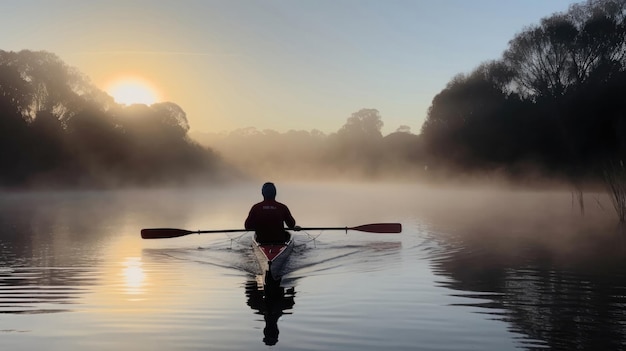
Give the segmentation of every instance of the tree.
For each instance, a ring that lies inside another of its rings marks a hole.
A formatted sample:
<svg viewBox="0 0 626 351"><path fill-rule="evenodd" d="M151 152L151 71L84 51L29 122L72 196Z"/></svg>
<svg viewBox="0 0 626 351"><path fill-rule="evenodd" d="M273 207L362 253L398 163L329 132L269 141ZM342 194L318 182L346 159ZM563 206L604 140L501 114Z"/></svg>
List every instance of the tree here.
<svg viewBox="0 0 626 351"><path fill-rule="evenodd" d="M68 117L75 111L78 105L82 103L83 97L88 96L98 90L89 81L86 77L77 70L68 66L54 54L48 52L23 50L19 52L10 52L0 51L0 65L17 72L21 80L12 79L14 89L18 89L23 92L16 102L25 118L34 119L40 111L48 111L60 119ZM26 89L18 85L27 85Z"/></svg>
<svg viewBox="0 0 626 351"><path fill-rule="evenodd" d="M368 139L373 140L382 138L381 130L384 124L381 119L379 111L375 109L362 109L351 115L337 133L342 138Z"/></svg>
<svg viewBox="0 0 626 351"><path fill-rule="evenodd" d="M198 175L207 176L217 174L218 157L210 150L197 145L187 137L189 126L185 112L176 103L166 102L148 106L144 105L120 106L109 95L93 86L86 77L74 68L69 67L54 54L24 50L19 52L0 51L0 163L5 171L0 174L0 185L15 185L50 184L70 186L78 184L92 186L130 184L146 184L171 181L178 181ZM179 172L182 167L186 172Z"/></svg>
<svg viewBox="0 0 626 351"><path fill-rule="evenodd" d="M590 0L583 4L572 6L568 12L555 14L542 20L539 25L527 27L513 38L501 59L480 66L468 75L458 75L434 98L422 130L425 146L433 155L452 164L469 168L500 167L513 168L515 164L532 162L544 170L561 173L578 184L577 178L591 176L600 177L596 167L610 155L623 154L626 107L623 96L625 91L623 81L626 70L626 0Z"/></svg>
<svg viewBox="0 0 626 351"><path fill-rule="evenodd" d="M336 165L340 170L344 171L356 169L370 176L378 172L379 167L382 155L382 133L381 131L383 124L379 111L375 109L361 109L350 116L342 127L337 132L329 137L329 143L328 158L330 162Z"/></svg>
<svg viewBox="0 0 626 351"><path fill-rule="evenodd" d="M584 4L573 5L567 13L557 14L543 19L539 25L529 27L514 37L509 43L509 47L503 55L503 61L515 74L513 80L516 92L527 98L536 99L547 98L556 99L579 87L589 79L604 81L614 72L624 68L626 55L626 25L624 21L626 14L626 0L591 0Z"/></svg>
<svg viewBox="0 0 626 351"><path fill-rule="evenodd" d="M465 168L493 162L509 162L519 158L517 148L520 141L515 127L519 125L518 115L512 107L520 108L518 96L503 91L504 87L501 66L496 64L483 64L470 74L456 76L440 94L436 95L428 112L427 119L421 129L428 151L434 156Z"/></svg>
<svg viewBox="0 0 626 351"><path fill-rule="evenodd" d="M154 111L157 116L157 119L160 123L162 127L175 137L185 137L190 127L186 117L186 114L180 106L171 102L154 103L149 107Z"/></svg>
<svg viewBox="0 0 626 351"><path fill-rule="evenodd" d="M31 89L28 83L20 74L16 67L4 64L0 61L0 98L1 96L5 108L10 108L20 113L26 110L30 102L29 98L31 94ZM0 60L7 60L4 57L4 52L0 51ZM2 111L6 111L4 107Z"/></svg>
<svg viewBox="0 0 626 351"><path fill-rule="evenodd" d="M504 60L515 74L513 81L521 95L527 97L545 97L556 98L566 93L572 82L572 69L571 54L577 33L576 26L565 16L555 16L543 20L539 26L529 27L510 41L508 50L504 54Z"/></svg>

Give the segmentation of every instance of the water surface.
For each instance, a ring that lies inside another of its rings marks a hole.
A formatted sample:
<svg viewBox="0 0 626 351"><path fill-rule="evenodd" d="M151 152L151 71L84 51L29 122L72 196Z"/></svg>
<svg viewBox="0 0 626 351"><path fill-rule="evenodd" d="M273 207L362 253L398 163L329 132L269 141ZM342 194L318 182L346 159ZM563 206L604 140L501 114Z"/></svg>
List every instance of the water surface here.
<svg viewBox="0 0 626 351"><path fill-rule="evenodd" d="M350 226L375 222L401 222L405 228L401 235L334 232L297 233L295 248L280 286L266 291L257 282L258 268L250 247L250 234L206 234L159 240L140 240L141 227L170 227L190 229L240 229L251 204L261 199L257 184L216 190L212 189L109 192L4 193L0 201L0 347L5 350L88 350L248 350L273 348L280 350L401 350L626 349L626 314L625 237L618 232L609 201L600 195L588 194L585 216L572 206L569 192L524 192L425 188L405 185L293 184L279 185L279 200L287 203L301 226Z"/></svg>

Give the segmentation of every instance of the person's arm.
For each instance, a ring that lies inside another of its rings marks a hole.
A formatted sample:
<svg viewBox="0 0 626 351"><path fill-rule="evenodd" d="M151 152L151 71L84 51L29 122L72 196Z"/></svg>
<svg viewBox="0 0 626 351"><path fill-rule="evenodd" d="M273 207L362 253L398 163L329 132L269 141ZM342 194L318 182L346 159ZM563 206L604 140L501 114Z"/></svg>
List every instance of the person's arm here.
<svg viewBox="0 0 626 351"><path fill-rule="evenodd" d="M292 215L291 214L289 209L285 205L285 218L284 220L287 227L292 229L296 226L296 222Z"/></svg>
<svg viewBox="0 0 626 351"><path fill-rule="evenodd" d="M250 211L247 218L246 218L244 226L246 230L254 230L256 226L256 217L255 212L256 214L255 207L253 206Z"/></svg>

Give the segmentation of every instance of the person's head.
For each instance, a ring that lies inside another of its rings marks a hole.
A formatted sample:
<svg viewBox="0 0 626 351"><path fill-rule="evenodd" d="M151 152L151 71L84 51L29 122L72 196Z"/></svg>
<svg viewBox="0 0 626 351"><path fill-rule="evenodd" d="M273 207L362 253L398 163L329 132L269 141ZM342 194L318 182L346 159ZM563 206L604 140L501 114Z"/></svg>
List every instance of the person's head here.
<svg viewBox="0 0 626 351"><path fill-rule="evenodd" d="M262 194L265 200L269 199L271 200L275 199L276 195L276 188L274 184L270 182L266 182L262 187Z"/></svg>

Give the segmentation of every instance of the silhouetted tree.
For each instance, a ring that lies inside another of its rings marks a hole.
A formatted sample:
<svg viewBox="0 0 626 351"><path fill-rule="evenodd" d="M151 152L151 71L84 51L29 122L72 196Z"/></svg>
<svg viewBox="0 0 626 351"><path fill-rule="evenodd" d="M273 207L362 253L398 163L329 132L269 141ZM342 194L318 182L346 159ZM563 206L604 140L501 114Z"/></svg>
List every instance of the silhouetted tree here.
<svg viewBox="0 0 626 351"><path fill-rule="evenodd" d="M175 137L181 138L186 136L190 126L186 118L186 114L181 107L174 103L170 102L165 102L161 103L157 103L150 106L150 107L155 113L160 124L163 128L165 132L170 134Z"/></svg>
<svg viewBox="0 0 626 351"><path fill-rule="evenodd" d="M20 143L26 141L28 136L28 127L26 122L20 112L19 102L25 100L20 97L23 93L25 86L16 71L10 67L0 66L0 164L4 169L3 173L0 177L0 186L13 185L20 182L28 173L28 156L24 148L17 147Z"/></svg>
<svg viewBox="0 0 626 351"><path fill-rule="evenodd" d="M565 94L572 84L572 62L569 54L573 51L577 30L566 16L554 16L542 20L542 25L528 28L510 41L509 48L504 55L504 60L515 74L513 80L517 90L522 96L531 98L542 97L556 98Z"/></svg>
<svg viewBox="0 0 626 351"><path fill-rule="evenodd" d="M76 106L81 103L82 97L96 90L89 82L87 78L74 68L68 66L54 54L43 51L35 52L27 50L17 52L10 52L0 51L0 65L13 69L18 73L22 81L19 86L15 84L14 88L24 92L16 102L26 118L34 119L39 111L48 111L54 114L57 118L62 119L66 117L76 110ZM24 89L24 83L29 87Z"/></svg>
<svg viewBox="0 0 626 351"><path fill-rule="evenodd" d="M54 185L73 186L77 185L96 186L154 184L173 181L178 182L194 177L208 177L219 173L220 162L216 154L192 141L187 136L189 125L182 107L170 102L159 103L151 106L142 105L122 106L115 104L112 98L92 85L84 75L63 63L55 54L25 50L18 52L0 51L0 159L4 171L0 176L0 186Z"/></svg>
<svg viewBox="0 0 626 351"><path fill-rule="evenodd" d="M502 73L492 69L502 69L495 63L482 65L469 75L459 75L452 80L444 90L433 99L433 103L429 109L427 119L422 128L422 134L425 139L429 153L433 156L452 163L456 167L469 168L473 167L482 168L494 163L515 162L524 157L520 147L529 141L520 139L520 129L526 128L519 113L524 107L519 97L514 93L507 93L502 82Z"/></svg>
<svg viewBox="0 0 626 351"><path fill-rule="evenodd" d="M454 78L443 91L434 98L422 130L425 146L433 156L449 165L469 169L514 169L519 165L533 164L547 172L564 175L578 183L581 178L601 178L598 168L608 157L613 158L624 153L623 121L626 110L623 101L626 60L626 0L593 0L572 6L568 12L556 14L542 20L539 25L528 27L512 39L501 60L481 65L469 75L460 75Z"/></svg>

